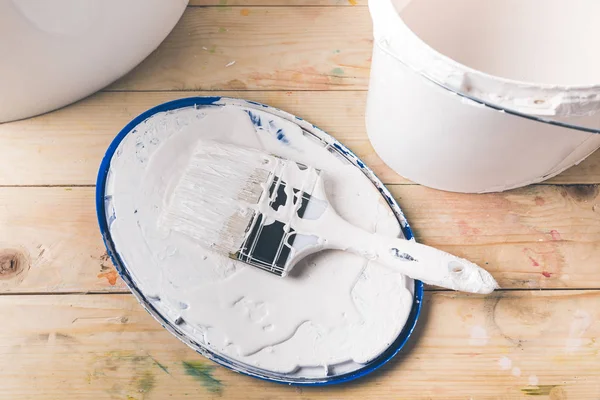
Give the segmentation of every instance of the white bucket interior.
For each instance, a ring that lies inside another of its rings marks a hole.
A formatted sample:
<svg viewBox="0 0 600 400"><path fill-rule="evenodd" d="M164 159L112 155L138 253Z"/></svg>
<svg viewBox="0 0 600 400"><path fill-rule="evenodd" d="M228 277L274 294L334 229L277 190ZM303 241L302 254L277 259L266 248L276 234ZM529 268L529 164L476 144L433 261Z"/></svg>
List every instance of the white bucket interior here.
<svg viewBox="0 0 600 400"><path fill-rule="evenodd" d="M600 0L393 0L401 17L411 30L426 43L440 53L468 67L499 77L532 83L572 86L600 85Z"/></svg>

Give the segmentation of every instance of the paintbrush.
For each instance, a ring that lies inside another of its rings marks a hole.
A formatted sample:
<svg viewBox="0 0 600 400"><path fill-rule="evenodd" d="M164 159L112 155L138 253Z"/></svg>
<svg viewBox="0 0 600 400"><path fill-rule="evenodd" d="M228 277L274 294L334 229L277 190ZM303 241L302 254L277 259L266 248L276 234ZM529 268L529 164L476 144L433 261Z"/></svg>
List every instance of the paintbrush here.
<svg viewBox="0 0 600 400"><path fill-rule="evenodd" d="M216 252L277 275L286 276L294 265L310 254L327 249L350 251L375 262L397 270L410 277L440 287L474 293L490 293L499 286L487 271L470 262L439 250L413 241L373 234L354 226L340 217L327 200L321 171L309 166L252 149L219 142L201 140L194 151L187 167L171 194L168 205L158 219L162 228L186 235L201 245Z"/></svg>

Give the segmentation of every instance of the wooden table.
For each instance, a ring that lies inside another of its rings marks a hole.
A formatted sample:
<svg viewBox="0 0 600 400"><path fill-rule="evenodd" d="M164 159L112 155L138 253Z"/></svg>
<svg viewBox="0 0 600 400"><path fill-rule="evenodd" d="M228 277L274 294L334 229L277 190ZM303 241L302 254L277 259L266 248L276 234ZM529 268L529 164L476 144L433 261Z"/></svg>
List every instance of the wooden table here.
<svg viewBox="0 0 600 400"><path fill-rule="evenodd" d="M444 193L413 184L390 171L375 154L365 135L364 113L370 61L371 23L365 0L193 0L182 20L162 46L132 73L102 92L64 109L32 119L0 125L0 399L166 399L170 398L285 399L355 398L360 399L498 399L600 399L600 153L546 183L504 193L480 195ZM161 102L186 96L219 94L247 98L280 107L312 121L344 142L369 164L391 189L414 227L418 240L470 259L488 268L504 288L491 296L476 296L428 289L421 319L408 348L380 371L358 382L330 388L293 388L246 378L213 364L186 347L154 321L131 296L108 259L97 228L94 204L94 183L101 156L117 132L137 114Z"/></svg>

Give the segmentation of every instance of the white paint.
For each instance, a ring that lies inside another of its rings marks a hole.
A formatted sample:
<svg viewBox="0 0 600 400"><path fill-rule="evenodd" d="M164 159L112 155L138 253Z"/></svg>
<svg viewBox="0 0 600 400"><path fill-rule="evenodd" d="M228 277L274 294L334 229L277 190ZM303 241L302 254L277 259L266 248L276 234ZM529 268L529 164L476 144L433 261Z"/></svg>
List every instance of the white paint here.
<svg viewBox="0 0 600 400"><path fill-rule="evenodd" d="M456 0L449 6L445 0L392 0L398 11L392 13L401 18L402 27L396 27L403 35L398 41L409 47L402 50L402 59L436 81L497 105L535 115L583 115L600 110L600 54L588 51L589 47L600 34L600 28L596 20L600 6L595 0L581 0L575 3L564 0L532 0L525 2L518 0L491 0L484 4L477 0ZM387 1L389 9L394 10Z"/></svg>
<svg viewBox="0 0 600 400"><path fill-rule="evenodd" d="M504 356L498 360L498 364L499 364L501 370L510 370L512 367L512 360L509 358L505 356Z"/></svg>
<svg viewBox="0 0 600 400"><path fill-rule="evenodd" d="M263 215L262 226L269 226L277 221L283 223L286 234L279 241L291 252L284 265L276 265L277 256L266 268L283 276L306 257L324 250L341 250L348 251L426 283L450 289L483 294L490 294L498 285L489 273L471 262L433 248L411 241L371 233L349 223L339 216L328 200L324 185L325 172L321 173L310 165L302 165L253 149L210 140L199 140L190 161L170 198L168 207L159 220L159 226L185 234L198 243L223 255L236 254L254 231L255 215ZM286 198L276 211L270 205L282 187ZM312 197L302 218L297 215L305 193ZM302 194L295 195L295 188ZM274 186L273 194L268 190Z"/></svg>
<svg viewBox="0 0 600 400"><path fill-rule="evenodd" d="M489 336L485 328L481 326L475 326L471 328L469 344L473 346L486 346L489 340Z"/></svg>
<svg viewBox="0 0 600 400"><path fill-rule="evenodd" d="M168 1L160 0L52 0L48 1L28 0L0 0L0 35L3 39L0 48L0 122L28 117L55 109L80 99L100 89L125 74L152 52L176 24L186 7L187 0Z"/></svg>
<svg viewBox="0 0 600 400"><path fill-rule="evenodd" d="M573 314L573 319L570 325L569 336L566 341L565 348L566 353L572 353L576 352L580 349L583 344L583 336L592 324L592 317L587 311L583 310L578 310Z"/></svg>
<svg viewBox="0 0 600 400"><path fill-rule="evenodd" d="M323 171L326 181L327 196L340 215L364 229L398 237L400 233L398 223L377 190L361 171L328 151L318 140L304 135L296 124L260 110L249 109L263 122L263 128L255 129L243 106L193 108L158 114L138 126L122 141L112 160L106 193L108 197L107 208L113 240L136 285L147 295L153 298L152 305L173 323L180 316L185 322L177 327L191 338L227 358L266 370L298 376L321 377L333 366L336 373L354 370L379 355L399 334L411 310L413 281L394 271L374 265L355 255L333 251L322 252L308 258L294 269L292 277L283 279L206 251L184 235L158 230L157 221L188 161L198 139L214 139L259 149L315 166ZM289 145L283 145L276 137L282 128Z"/></svg>
<svg viewBox="0 0 600 400"><path fill-rule="evenodd" d="M506 109L579 127L600 129L600 53L581 49L593 48L600 27L594 19L600 10L600 3L590 0L573 3L562 0L543 1L493 0L484 3L476 0L460 0L451 3L443 0L370 0L369 5L374 22L375 41L367 116L367 131L376 151L391 168L409 179L434 188L462 192L482 192L501 191L545 180L581 161L600 146L600 136L578 130L572 130L515 116L476 104L482 101ZM461 93L472 98L465 100L455 93ZM573 61L553 63L557 58ZM433 85L431 80L444 86Z"/></svg>
<svg viewBox="0 0 600 400"><path fill-rule="evenodd" d="M236 63L236 61L232 61L230 62L224 66L227 67L225 68L232 66Z"/></svg>
<svg viewBox="0 0 600 400"><path fill-rule="evenodd" d="M517 367L513 367L511 371L511 374L516 377L522 376L521 375L521 369Z"/></svg>
<svg viewBox="0 0 600 400"><path fill-rule="evenodd" d="M535 375L530 375L528 379L528 384L532 386L537 386L539 384L539 380L537 376Z"/></svg>

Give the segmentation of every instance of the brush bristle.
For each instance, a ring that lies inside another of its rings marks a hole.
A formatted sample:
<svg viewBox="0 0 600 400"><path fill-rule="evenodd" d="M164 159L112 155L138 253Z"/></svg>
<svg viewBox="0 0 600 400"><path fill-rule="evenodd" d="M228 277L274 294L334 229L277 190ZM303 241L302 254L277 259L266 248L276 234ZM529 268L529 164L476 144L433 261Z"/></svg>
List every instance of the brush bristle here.
<svg viewBox="0 0 600 400"><path fill-rule="evenodd" d="M226 255L235 254L242 245L255 212L247 206L259 203L276 162L276 158L256 150L248 149L211 141L202 141L195 150L186 170L175 188L166 211L161 216L159 224L169 229L185 234L205 247Z"/></svg>

